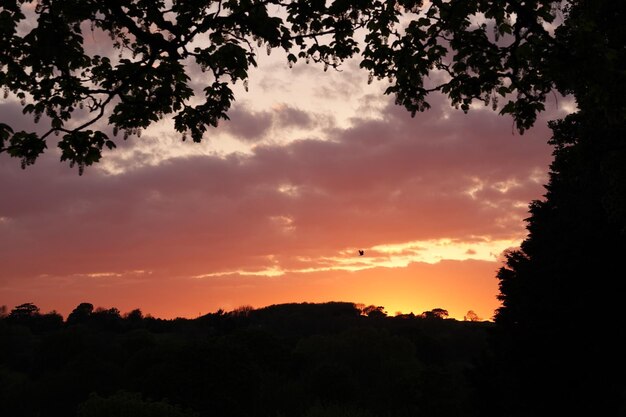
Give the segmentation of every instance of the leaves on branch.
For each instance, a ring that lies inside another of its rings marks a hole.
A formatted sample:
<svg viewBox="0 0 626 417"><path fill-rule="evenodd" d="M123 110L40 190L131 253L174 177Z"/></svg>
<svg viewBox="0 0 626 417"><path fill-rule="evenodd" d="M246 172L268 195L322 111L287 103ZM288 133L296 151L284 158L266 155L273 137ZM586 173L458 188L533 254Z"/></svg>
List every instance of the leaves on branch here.
<svg viewBox="0 0 626 417"><path fill-rule="evenodd" d="M208 128L225 118L234 98L232 85L242 81L246 87L250 66L256 66L257 49L284 49L290 67L300 59L320 63L326 68L337 68L344 60L361 53L361 67L378 79L388 79L390 84L386 91L413 114L428 109L427 95L437 90L447 95L453 105L467 112L475 99L498 108L496 94L511 99L499 112L512 115L520 132L532 126L553 83L548 67L553 38L543 25L554 20L557 1L541 0L526 1L434 0L427 3L417 0L225 0L202 2L176 0L170 3L160 0L40 0L32 10L33 1L6 0L0 8L0 84L5 96L20 99L24 114L30 114L37 123L44 115L49 129L40 135L0 127L0 151L22 159L23 167L33 163L44 150L50 134L60 135L61 158L82 168L100 160L102 148L115 146L102 131L108 122L115 132L137 133L166 116L173 115L176 131L198 143ZM110 57L91 53L86 38L109 36ZM196 67L207 75L204 97L196 97L188 82ZM359 43L358 29L365 33L365 43Z"/></svg>

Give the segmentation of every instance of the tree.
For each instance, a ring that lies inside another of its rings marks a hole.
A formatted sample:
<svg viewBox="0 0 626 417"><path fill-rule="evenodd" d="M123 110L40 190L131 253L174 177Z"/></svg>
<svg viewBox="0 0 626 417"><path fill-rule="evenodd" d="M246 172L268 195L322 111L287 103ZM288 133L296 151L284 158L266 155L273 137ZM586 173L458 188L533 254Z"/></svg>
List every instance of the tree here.
<svg viewBox="0 0 626 417"><path fill-rule="evenodd" d="M546 412L595 412L606 409L606 415L618 415L618 410L626 405L623 401L626 385L617 378L626 368L626 363L621 353L626 347L624 342L626 335L621 319L624 293L619 271L623 270L622 257L626 247L623 218L616 217L613 204L607 204L612 192L610 179L619 174L612 162L613 158L626 162L626 149L611 135L597 118L582 111L553 125L555 151L545 200L531 203L528 225L529 234L519 249L507 254L505 266L499 271L501 307L497 311L496 320L500 333L500 354L508 366L504 367L514 383L510 390L527 399L518 409L534 415L541 415L531 405L540 403ZM602 317L595 316L591 311L603 311ZM621 139L626 138L626 129L622 127ZM624 175L619 182L623 187ZM543 370L538 378L537 369ZM588 381L603 381L592 384Z"/></svg>
<svg viewBox="0 0 626 417"><path fill-rule="evenodd" d="M93 312L94 308L93 304L84 302L78 305L69 315L67 319L67 323L78 323L83 322L89 318Z"/></svg>
<svg viewBox="0 0 626 417"><path fill-rule="evenodd" d="M91 393L88 399L78 407L78 417L118 417L135 416L139 417L143 416L150 417L193 417L198 415L190 411L184 411L179 407L169 404L166 400L158 401L144 400L140 394L120 391L110 396L104 398L95 393Z"/></svg>
<svg viewBox="0 0 626 417"><path fill-rule="evenodd" d="M254 311L254 308L250 305L243 305L236 308L230 313L232 316L239 317L247 317L251 314L250 313Z"/></svg>
<svg viewBox="0 0 626 417"><path fill-rule="evenodd" d="M364 307L360 313L368 317L375 318L382 318L387 317L387 313L384 306L379 306L371 305Z"/></svg>
<svg viewBox="0 0 626 417"><path fill-rule="evenodd" d="M124 319L129 321L132 322L140 322L144 319L144 315L140 309L134 309L124 315Z"/></svg>
<svg viewBox="0 0 626 417"><path fill-rule="evenodd" d="M580 111L552 123L554 156L545 199L531 203L527 237L519 249L508 253L505 266L499 271L501 307L495 317L498 331L496 376L500 386L494 388L502 400L493 414L523 415L586 414L623 415L626 410L626 385L619 377L626 369L626 363L621 352L626 349L626 332L621 320L624 292L619 271L623 270L622 257L626 247L626 107L623 97L626 92L626 32L622 24L626 15L626 5L622 2L603 1L587 2L579 1L569 7L566 23L554 33L558 48L554 62L557 88L575 96ZM580 312L603 311L602 318Z"/></svg>
<svg viewBox="0 0 626 417"><path fill-rule="evenodd" d="M54 310L45 314L41 314L39 307L32 303L25 303L15 307L7 317L8 321L28 327L32 331L37 333L46 332L60 328L63 323L63 317Z"/></svg>
<svg viewBox="0 0 626 417"><path fill-rule="evenodd" d="M444 319L448 317L450 313L446 310L441 308L436 308L429 311L427 311L423 312L420 316L423 318L432 319Z"/></svg>
<svg viewBox="0 0 626 417"><path fill-rule="evenodd" d="M173 115L175 130L199 142L209 126L216 126L226 115L234 99L232 86L237 83L247 84L249 67L256 66L256 46L286 51L290 66L299 60L312 61L334 68L357 53L362 55L361 65L372 77L391 80L386 92L413 114L428 108L427 95L437 90L449 96L452 104L467 111L475 99L498 108L498 96L509 100L499 111L513 116L520 132L532 125L554 83L550 58L556 46L547 25L555 21L561 0L506 1L468 0L459 1L385 0L293 0L223 0L206 2L122 0L104 2L93 0L40 0L32 12L32 0L8 0L0 7L0 83L6 99L10 94L20 100L24 113L47 124L44 134L17 130L0 122L0 151L21 159L23 167L33 163L46 148L52 135L60 135L61 160L78 165L79 171L100 160L104 148L115 148L115 142L98 123L105 118L116 136L121 131L125 139L168 115ZM110 56L101 56L85 47L84 36L110 37ZM188 81L195 70L207 73L203 97L196 97ZM358 29L365 33L364 46L355 40ZM483 17L489 22L476 25L471 22ZM400 28L400 18L410 23Z"/></svg>
<svg viewBox="0 0 626 417"><path fill-rule="evenodd" d="M469 310L464 317L464 321L468 321L475 322L482 321L482 320L473 310Z"/></svg>
<svg viewBox="0 0 626 417"><path fill-rule="evenodd" d="M32 318L40 315L40 309L35 304L31 303L26 303L19 305L12 309L9 315L9 318L17 320L22 320Z"/></svg>

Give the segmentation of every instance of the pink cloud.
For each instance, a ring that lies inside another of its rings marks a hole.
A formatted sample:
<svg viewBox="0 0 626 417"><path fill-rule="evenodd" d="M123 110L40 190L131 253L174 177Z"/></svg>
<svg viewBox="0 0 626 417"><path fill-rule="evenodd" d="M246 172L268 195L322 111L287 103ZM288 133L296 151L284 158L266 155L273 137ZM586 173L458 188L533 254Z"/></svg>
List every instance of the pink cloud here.
<svg viewBox="0 0 626 417"><path fill-rule="evenodd" d="M187 294L189 282L180 278L213 272L270 268L277 261L284 265L307 265L302 259L334 256L345 248L441 238L468 240L484 235L495 239L517 237L524 231L525 203L540 197L544 189L535 179L538 172L545 172L550 159L547 128L540 126L523 136L511 135L511 121L487 111L474 111L467 115L449 110L444 101L433 100L433 110L411 119L404 110L389 104L376 120L354 119L352 128L327 130L328 140L299 140L286 145L258 145L251 155L203 156L170 159L156 166L141 166L115 176L90 168L82 178L59 162L55 155L47 155L26 172L5 156L0 157L0 188L3 197L0 206L0 286L11 289L11 298L21 302L32 282L48 285L45 276L70 277L85 288L80 293L87 296L94 281L84 279L84 274L111 271L122 273L121 282L126 282L127 271L142 270L154 272L128 284L171 287L176 294ZM242 112L234 117L241 135L253 140L269 129L269 115ZM291 107L281 124L305 125L316 120ZM488 279L495 285L493 264ZM516 184L503 192L502 183ZM222 278L230 289L232 278Z"/></svg>
<svg viewBox="0 0 626 417"><path fill-rule="evenodd" d="M271 112L265 111L255 112L248 110L244 105L235 105L229 113L230 120L222 123L222 128L230 133L240 140L247 142L254 142L263 138L263 137L271 127L273 122Z"/></svg>

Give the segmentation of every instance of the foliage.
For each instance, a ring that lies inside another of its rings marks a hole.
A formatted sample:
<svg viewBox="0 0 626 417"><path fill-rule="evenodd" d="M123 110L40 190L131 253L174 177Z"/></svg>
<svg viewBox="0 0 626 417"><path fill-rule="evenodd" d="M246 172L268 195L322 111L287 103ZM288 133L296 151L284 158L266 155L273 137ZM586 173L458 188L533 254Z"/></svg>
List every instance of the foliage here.
<svg viewBox="0 0 626 417"><path fill-rule="evenodd" d="M387 312L385 311L384 306L380 306L370 305L365 307L361 310L361 314L365 315L369 317L385 317L387 316Z"/></svg>
<svg viewBox="0 0 626 417"><path fill-rule="evenodd" d="M446 310L441 308L436 308L429 311L426 311L421 314L421 317L425 318L434 319L444 319L448 317L450 313Z"/></svg>
<svg viewBox="0 0 626 417"><path fill-rule="evenodd" d="M89 303L81 303L70 313L67 319L67 323L78 323L86 320L90 317L93 312L94 308L93 304Z"/></svg>
<svg viewBox="0 0 626 417"><path fill-rule="evenodd" d="M80 321L57 322L54 327L43 329L38 326L36 316L18 323L8 317L0 320L0 414L14 417L41 416L117 417L128 416L291 416L408 416L417 414L447 416L469 415L471 391L467 376L474 359L487 349L487 332L492 324L410 318L364 317L352 303L271 305L260 310L248 309L246 316L235 312L217 312L192 320L163 320L131 314L119 316L115 326L103 325L97 315L110 310L96 309ZM84 309L90 303L82 303L75 311Z"/></svg>
<svg viewBox="0 0 626 417"><path fill-rule="evenodd" d="M482 321L483 319L478 316L473 310L469 310L464 317L464 320L467 321Z"/></svg>
<svg viewBox="0 0 626 417"><path fill-rule="evenodd" d="M31 303L25 303L15 307L11 312L9 316L14 319L24 319L39 315L40 310L35 304Z"/></svg>
<svg viewBox="0 0 626 417"><path fill-rule="evenodd" d="M626 406L621 393L626 393L626 385L618 377L626 367L626 362L620 352L626 349L626 334L621 318L624 293L618 271L623 270L622 256L626 248L626 235L623 228L623 219L613 217L614 206L606 203L612 191L608 179L617 174L609 163L614 156L626 161L626 149L621 145L610 145L616 138L604 136L607 132L581 112L552 125L555 154L545 200L532 202L530 209L531 216L528 220L529 235L518 250L507 253L506 266L499 271L501 308L497 310L496 321L501 333L502 354L511 368L507 367L513 386L510 391L525 392L523 403L512 402L506 406L535 415L533 404L542 404L543 409L557 412L586 410L590 413L603 409L610 415L617 415L617 408ZM587 329L583 337L580 332L581 328ZM601 318L593 313L602 311ZM542 377L537 379L539 369ZM610 146L612 151L603 150Z"/></svg>
<svg viewBox="0 0 626 417"><path fill-rule="evenodd" d="M620 273L623 269L622 258L626 245L626 108L623 98L626 90L626 31L623 24L626 14L625 2L603 1L577 2L568 10L568 23L557 30L555 36L560 46L555 64L558 69L557 86L576 97L579 110L561 120L551 122L554 157L545 199L531 203L527 228L529 233L519 250L508 252L505 266L499 271L501 308L496 313L498 353L494 365L499 386L494 388L502 402L492 415L521 415L588 414L623 415L626 410L626 385L620 377L626 369L626 361L621 353L626 349L626 333L621 317L624 294ZM601 320L591 312L602 312Z"/></svg>
<svg viewBox="0 0 626 417"><path fill-rule="evenodd" d="M21 159L23 167L33 163L46 148L51 135L60 135L61 158L82 169L100 160L103 149L117 146L99 121L106 119L114 134L141 136L142 129L171 114L177 132L199 142L209 127L226 118L233 99L233 84L241 83L247 88L249 69L257 65L258 49L284 49L290 66L301 60L322 63L325 69L338 67L345 59L361 53L361 66L370 72L370 78L390 79L386 94L394 94L398 103L414 114L428 108L427 95L437 90L449 96L452 104L468 112L473 99L498 107L498 97L508 99L499 112L512 115L521 133L532 125L554 83L550 65L555 45L548 26L555 21L561 1L549 0L516 1L459 0L455 1L385 0L282 1L278 0L159 1L131 0L99 1L91 0L5 0L0 8L0 84L6 97L19 98L24 113L48 125L43 134L15 130L8 124L0 123L0 151ZM191 77L204 83L201 94L192 88ZM99 50L110 50L102 56L88 45L97 39ZM364 44L356 41L362 33Z"/></svg>
<svg viewBox="0 0 626 417"><path fill-rule="evenodd" d="M78 406L78 417L191 417L196 414L187 413L163 401L156 402L143 400L140 394L134 394L121 391L107 398L103 398L96 394L91 394L87 400Z"/></svg>

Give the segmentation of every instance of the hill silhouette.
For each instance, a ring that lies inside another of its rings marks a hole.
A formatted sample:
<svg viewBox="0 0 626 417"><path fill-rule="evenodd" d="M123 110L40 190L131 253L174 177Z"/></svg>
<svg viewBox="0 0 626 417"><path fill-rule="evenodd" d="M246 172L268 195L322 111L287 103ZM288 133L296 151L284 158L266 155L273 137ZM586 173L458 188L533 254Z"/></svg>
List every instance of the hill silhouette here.
<svg viewBox="0 0 626 417"><path fill-rule="evenodd" d="M333 302L321 304L281 304L258 309L242 307L230 312L220 310L195 319L166 320L144 316L139 309L122 315L116 308L104 309L82 302L65 321L56 313L41 314L35 305L28 303L17 307L0 320L0 414L4 416L154 416L392 416L427 415L448 416L471 415L473 394L471 370L488 349L487 338L494 323L446 319L440 314L405 315L389 318L375 306L368 315L354 303Z"/></svg>

